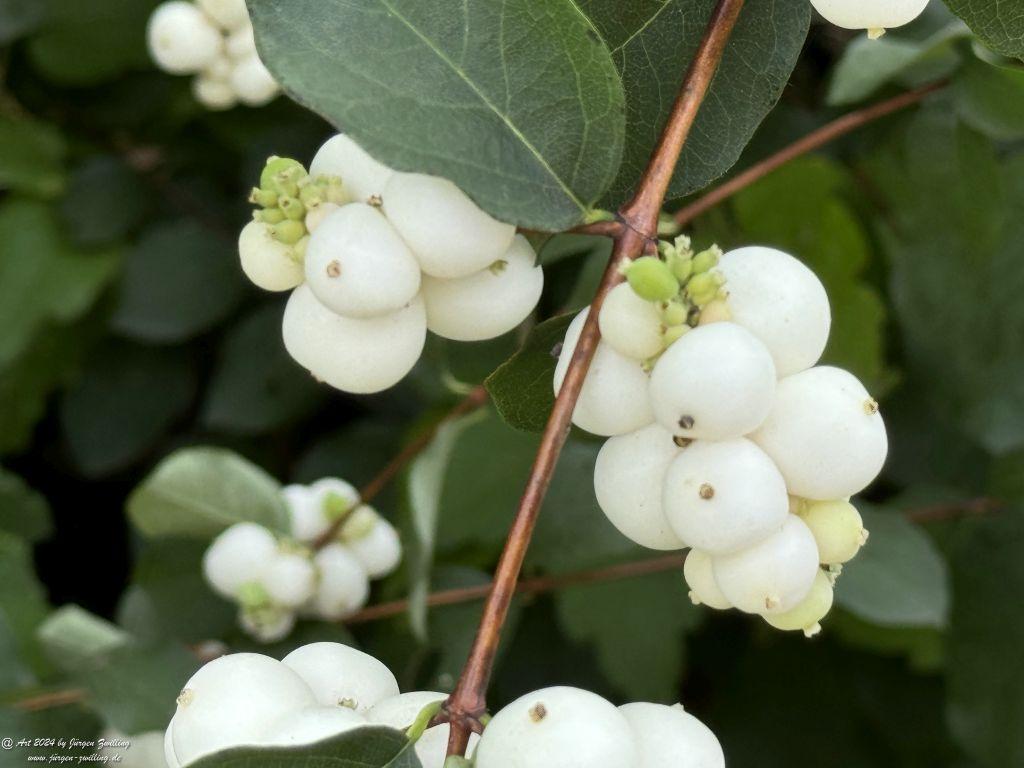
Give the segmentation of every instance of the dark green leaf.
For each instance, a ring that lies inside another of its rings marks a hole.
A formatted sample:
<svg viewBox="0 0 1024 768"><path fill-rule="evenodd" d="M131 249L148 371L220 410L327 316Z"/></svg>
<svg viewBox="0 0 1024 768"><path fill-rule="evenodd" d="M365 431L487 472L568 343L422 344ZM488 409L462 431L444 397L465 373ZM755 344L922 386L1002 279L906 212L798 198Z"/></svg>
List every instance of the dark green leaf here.
<svg viewBox="0 0 1024 768"><path fill-rule="evenodd" d="M42 652L35 641L35 630L49 611L44 591L36 576L30 548L25 542L6 533L0 533L0 614L18 644L20 658L37 670L47 668Z"/></svg>
<svg viewBox="0 0 1024 768"><path fill-rule="evenodd" d="M200 447L179 450L162 461L128 499L128 513L136 527L148 538L167 537L210 538L229 526L239 522L251 521L277 531L287 531L287 513L279 494L280 484L258 467L235 453L220 448Z"/></svg>
<svg viewBox="0 0 1024 768"><path fill-rule="evenodd" d="M234 250L216 234L188 219L156 227L147 232L128 256L120 291L120 301L112 321L116 330L130 337L157 343L176 343L190 338L210 328L231 313L241 298L244 284Z"/></svg>
<svg viewBox="0 0 1024 768"><path fill-rule="evenodd" d="M623 88L608 49L576 5L569 0L511 0L499 4L485 0L447 0L425 3L415 0L294 0L286 6L272 0L252 0L250 6L263 59L293 97L360 141L371 154L400 169L434 173L451 179L494 216L532 229L561 230L578 223L611 184L619 165L624 135Z"/></svg>
<svg viewBox="0 0 1024 768"><path fill-rule="evenodd" d="M973 56L960 71L954 83L958 112L962 119L972 127L997 140L1012 140L1024 137L1024 68L992 65Z"/></svg>
<svg viewBox="0 0 1024 768"><path fill-rule="evenodd" d="M64 138L55 126L34 120L0 117L0 190L8 190L45 197L53 197L60 193L65 183L63 161L66 148Z"/></svg>
<svg viewBox="0 0 1024 768"><path fill-rule="evenodd" d="M52 523L49 505L44 497L26 484L19 476L0 468L0 530L4 531L31 542L35 542L46 538L52 533Z"/></svg>
<svg viewBox="0 0 1024 768"><path fill-rule="evenodd" d="M946 0L946 5L969 25L973 32L987 45L1003 55L1024 58L1024 4L1019 0L1005 0L1001 2L991 2L987 0Z"/></svg>
<svg viewBox="0 0 1024 768"><path fill-rule="evenodd" d="M102 724L94 713L81 706L67 706L34 711L27 711L11 708L0 708L0 734L17 740L12 748L0 751L0 768L23 768L31 760L44 764L55 754L74 761L89 757L94 751L89 742L95 738L102 728ZM47 739L66 738L69 746L62 750L56 749ZM21 740L27 740L30 746L17 746ZM78 745L70 747L71 739L78 739ZM43 739L37 745L35 739Z"/></svg>
<svg viewBox="0 0 1024 768"><path fill-rule="evenodd" d="M130 642L132 637L115 625L75 605L66 605L55 611L42 623L37 631L39 642L55 666L66 672L73 672L87 665L93 664L99 659Z"/></svg>
<svg viewBox="0 0 1024 768"><path fill-rule="evenodd" d="M148 205L147 191L138 178L120 159L109 156L96 156L84 162L71 176L66 194L61 205L61 213L72 239L80 245L107 244L127 235L139 222Z"/></svg>
<svg viewBox="0 0 1024 768"><path fill-rule="evenodd" d="M485 382L493 402L506 423L517 429L529 432L539 432L543 429L554 403L553 380L559 349L572 316L563 315L545 321L532 330L521 350L495 371Z"/></svg>

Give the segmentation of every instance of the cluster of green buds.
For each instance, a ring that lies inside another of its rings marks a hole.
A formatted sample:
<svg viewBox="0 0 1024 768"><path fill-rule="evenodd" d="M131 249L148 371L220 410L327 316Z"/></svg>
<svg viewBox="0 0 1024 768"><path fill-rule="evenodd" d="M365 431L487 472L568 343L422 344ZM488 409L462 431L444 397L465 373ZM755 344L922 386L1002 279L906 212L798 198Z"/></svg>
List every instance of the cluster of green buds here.
<svg viewBox="0 0 1024 768"><path fill-rule="evenodd" d="M661 315L664 349L669 346L694 327L703 323L730 319L726 304L725 277L715 269L723 252L716 244L701 252L694 252L689 237L681 235L672 240L659 242L657 256L644 256L626 265L623 272L634 292L643 299L657 304Z"/></svg>
<svg viewBox="0 0 1024 768"><path fill-rule="evenodd" d="M261 174L259 187L253 188L248 200L259 208L254 213L255 219L268 225L272 236L279 242L292 247L296 259L301 259L304 255L310 232L308 217L325 204L341 205L349 201L340 178L326 175L311 176L302 164L293 159L272 156L268 160Z"/></svg>

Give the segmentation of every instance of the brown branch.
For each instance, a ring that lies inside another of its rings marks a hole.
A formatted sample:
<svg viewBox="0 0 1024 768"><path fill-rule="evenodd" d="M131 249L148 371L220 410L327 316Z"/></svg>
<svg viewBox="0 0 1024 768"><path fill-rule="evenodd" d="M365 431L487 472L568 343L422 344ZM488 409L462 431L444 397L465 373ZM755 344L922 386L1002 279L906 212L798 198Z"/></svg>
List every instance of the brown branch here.
<svg viewBox="0 0 1024 768"><path fill-rule="evenodd" d="M87 700L89 694L85 689L73 689L59 690L38 694L13 703L13 707L22 711L33 712L81 703Z"/></svg>
<svg viewBox="0 0 1024 768"><path fill-rule="evenodd" d="M480 730L480 719L486 712L486 693L501 633L536 521L560 454L569 433L572 414L599 340L598 318L606 296L622 279L620 265L643 254L648 243L656 237L659 213L680 154L721 58L745 0L719 0L710 18L704 36L684 78L682 86L654 153L632 200L618 212L623 225L615 238L612 255L577 343L567 373L543 433L542 440L495 573L493 585L487 595L478 632L453 694L447 700L440 718L451 724L448 754L464 755L470 732Z"/></svg>
<svg viewBox="0 0 1024 768"><path fill-rule="evenodd" d="M969 517L977 517L1001 511L1005 507L1005 503L1001 500L989 497L979 497L966 501L932 505L910 510L905 513L908 519L916 523L924 523L954 520Z"/></svg>
<svg viewBox="0 0 1024 768"><path fill-rule="evenodd" d="M489 396L483 384L476 387L441 419L410 442L372 479L359 492L359 498L356 505L370 502L403 470L421 453L429 446L440 429L445 425L477 409L487 402ZM318 550L335 540L346 519L344 515L338 519L313 542L313 548Z"/></svg>
<svg viewBox="0 0 1024 768"><path fill-rule="evenodd" d="M847 114L825 125L748 169L676 212L674 216L676 223L681 226L688 225L696 218L787 163L827 144L867 124L915 104L947 85L947 81L939 81Z"/></svg>

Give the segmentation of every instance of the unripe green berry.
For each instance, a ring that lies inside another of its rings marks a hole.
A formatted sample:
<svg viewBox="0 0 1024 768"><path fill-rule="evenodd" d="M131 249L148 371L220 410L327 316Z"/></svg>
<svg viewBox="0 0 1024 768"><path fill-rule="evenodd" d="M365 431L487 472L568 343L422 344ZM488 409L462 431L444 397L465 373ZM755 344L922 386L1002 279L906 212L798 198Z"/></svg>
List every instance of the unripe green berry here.
<svg viewBox="0 0 1024 768"><path fill-rule="evenodd" d="M261 222L271 225L278 224L285 220L285 215L278 207L272 207L254 213L254 219Z"/></svg>
<svg viewBox="0 0 1024 768"><path fill-rule="evenodd" d="M299 194L299 199L304 206L308 209L313 208L325 202L326 202L325 191L324 187L318 184L312 184L301 187Z"/></svg>
<svg viewBox="0 0 1024 768"><path fill-rule="evenodd" d="M819 570L808 594L802 601L787 612L763 615L764 620L775 628L785 631L795 631L802 630L807 637L812 637L821 631L820 621L825 617L832 607L834 595L833 582L828 573Z"/></svg>
<svg viewBox="0 0 1024 768"><path fill-rule="evenodd" d="M666 328L662 335L666 347L670 346L676 341L692 329L689 325L684 324Z"/></svg>
<svg viewBox="0 0 1024 768"><path fill-rule="evenodd" d="M679 291L679 284L666 263L655 257L645 256L635 261L626 269L625 274L629 283L635 292L642 298L649 301L667 301L677 295Z"/></svg>
<svg viewBox="0 0 1024 768"><path fill-rule="evenodd" d="M263 208L273 208L277 206L278 202L278 195L273 191L260 188L253 188L248 201Z"/></svg>
<svg viewBox="0 0 1024 768"><path fill-rule="evenodd" d="M351 500L335 492L329 492L325 496L322 502L324 516L331 521L336 521L348 515L352 508L353 504Z"/></svg>
<svg viewBox="0 0 1024 768"><path fill-rule="evenodd" d="M307 235L303 222L289 219L286 219L272 226L272 236L279 241L287 245L294 245Z"/></svg>
<svg viewBox="0 0 1024 768"><path fill-rule="evenodd" d="M364 538L370 534L379 522L378 514L371 508L364 506L356 509L346 519L340 531L340 538L345 542L351 542Z"/></svg>
<svg viewBox="0 0 1024 768"><path fill-rule="evenodd" d="M286 196L279 198L279 207L285 217L291 220L298 221L304 219L306 212L306 208L298 198Z"/></svg>
<svg viewBox="0 0 1024 768"><path fill-rule="evenodd" d="M291 258L298 263L304 262L306 253L310 240L310 235L307 234L292 246Z"/></svg>
<svg viewBox="0 0 1024 768"><path fill-rule="evenodd" d="M688 309L684 303L674 300L664 305L661 311L661 318L666 326L677 326L685 324L688 316Z"/></svg>
<svg viewBox="0 0 1024 768"><path fill-rule="evenodd" d="M705 272L696 274L691 278L686 287L686 293L693 303L700 307L704 306L717 298L719 289L723 283L723 278L715 272Z"/></svg>
<svg viewBox="0 0 1024 768"><path fill-rule="evenodd" d="M862 518L854 506L847 501L838 500L834 501L817 501L808 503L799 514L810 529L818 545L820 562L827 565L837 565L850 561L867 541L867 532L864 528Z"/></svg>
<svg viewBox="0 0 1024 768"><path fill-rule="evenodd" d="M715 298L700 310L699 325L705 325L716 322L728 321L732 319L732 314L725 300L721 298Z"/></svg>
<svg viewBox="0 0 1024 768"><path fill-rule="evenodd" d="M722 255L721 249L716 244L693 257L693 266L695 274L700 274L705 273L717 266Z"/></svg>
<svg viewBox="0 0 1024 768"><path fill-rule="evenodd" d="M237 599L240 606L247 610L256 610L270 605L270 597L267 591L261 583L253 581L242 585L239 589L237 595Z"/></svg>
<svg viewBox="0 0 1024 768"><path fill-rule="evenodd" d="M261 174L260 181L260 187L265 190L275 190L278 177L282 174L295 171L295 169L300 169L305 176L305 170L301 164L297 160L275 156L271 156L268 160Z"/></svg>
<svg viewBox="0 0 1024 768"><path fill-rule="evenodd" d="M692 259L688 256L677 253L674 257L669 260L669 265L672 272L677 281L681 284L687 283L693 273L694 264Z"/></svg>

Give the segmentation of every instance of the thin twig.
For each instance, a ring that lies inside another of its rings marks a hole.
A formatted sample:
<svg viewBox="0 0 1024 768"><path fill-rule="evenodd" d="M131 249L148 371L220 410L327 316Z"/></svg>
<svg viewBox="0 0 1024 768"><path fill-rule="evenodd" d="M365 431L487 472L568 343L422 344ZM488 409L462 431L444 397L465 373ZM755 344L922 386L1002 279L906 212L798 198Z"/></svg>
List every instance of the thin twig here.
<svg viewBox="0 0 1024 768"><path fill-rule="evenodd" d="M831 142L867 124L915 104L947 85L947 81L940 81L904 93L862 109L846 114L798 140L702 196L692 203L682 208L673 215L678 226L686 226L699 216L791 161Z"/></svg>
<svg viewBox="0 0 1024 768"><path fill-rule="evenodd" d="M633 199L618 212L623 225L616 237L611 257L578 340L565 378L543 433L543 437L495 573L493 584L486 599L478 632L455 689L438 719L451 723L448 755L464 755L470 733L481 729L480 719L486 712L486 693L501 633L536 521L560 454L569 433L572 414L599 340L598 318L606 295L623 279L620 268L626 261L637 258L657 235L659 212L684 144L711 83L745 0L719 0L711 15L704 36L686 74L673 109Z"/></svg>

